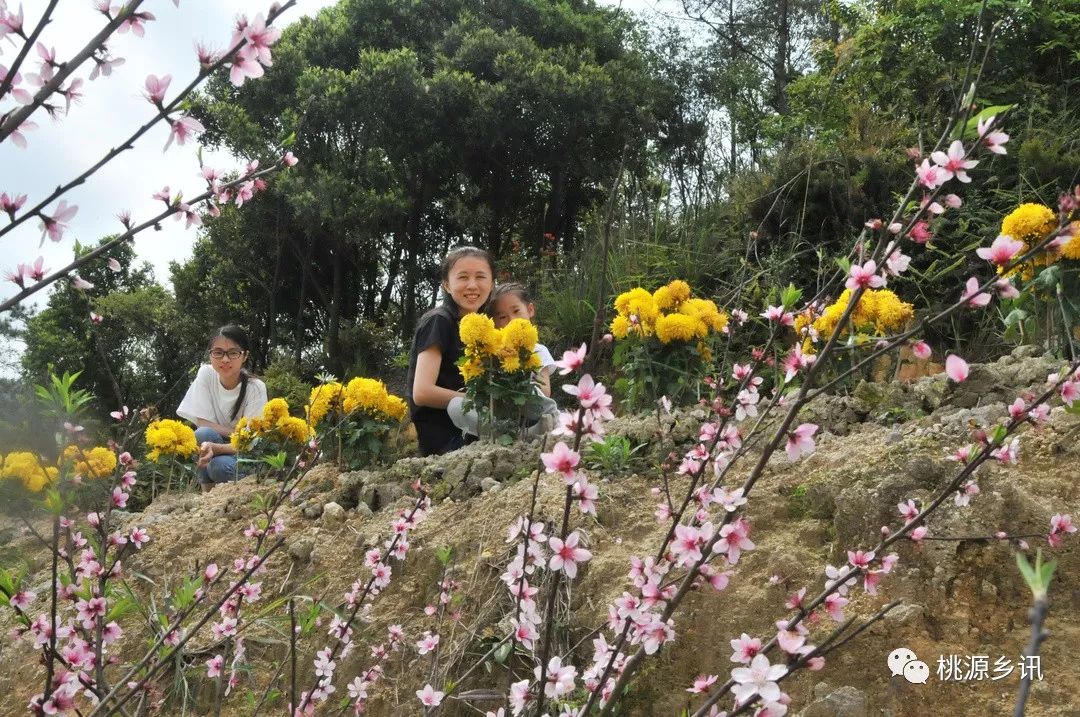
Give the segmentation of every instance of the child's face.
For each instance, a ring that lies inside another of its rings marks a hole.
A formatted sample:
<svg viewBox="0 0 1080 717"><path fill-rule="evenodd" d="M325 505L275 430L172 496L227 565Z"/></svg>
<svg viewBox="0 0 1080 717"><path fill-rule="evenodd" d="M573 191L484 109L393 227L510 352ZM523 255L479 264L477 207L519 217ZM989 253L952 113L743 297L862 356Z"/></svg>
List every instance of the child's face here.
<svg viewBox="0 0 1080 717"><path fill-rule="evenodd" d="M534 304L524 302L517 294L509 293L499 296L494 302L492 308L492 317L496 327L501 329L514 319L521 318L532 320L535 312Z"/></svg>
<svg viewBox="0 0 1080 717"><path fill-rule="evenodd" d="M481 257L467 256L457 260L450 269L448 278L442 285L463 313L472 313L478 311L487 301L493 287L493 276L488 262Z"/></svg>

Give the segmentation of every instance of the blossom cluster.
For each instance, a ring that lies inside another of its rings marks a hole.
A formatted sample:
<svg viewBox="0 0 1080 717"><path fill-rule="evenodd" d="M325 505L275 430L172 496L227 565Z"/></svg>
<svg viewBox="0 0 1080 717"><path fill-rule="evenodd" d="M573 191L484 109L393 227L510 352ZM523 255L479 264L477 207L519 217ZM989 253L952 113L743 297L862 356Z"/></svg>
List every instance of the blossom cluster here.
<svg viewBox="0 0 1080 717"><path fill-rule="evenodd" d="M856 338L864 338L886 336L901 330L910 324L914 318L914 306L901 300L893 291L886 289L868 289L863 292L851 314L850 320L840 334L845 336L854 330ZM822 308L812 305L794 317L794 331L803 339L802 352L813 353L817 344L830 337L851 302L853 290L847 287L834 302Z"/></svg>
<svg viewBox="0 0 1080 717"><path fill-rule="evenodd" d="M68 445L63 451L58 463L62 467L69 467L78 478L98 478L111 477L118 464L117 454L109 448L101 446L86 448L75 445Z"/></svg>
<svg viewBox="0 0 1080 717"><path fill-rule="evenodd" d="M380 547L371 548L364 554L364 567L371 572L369 578L356 580L343 597L348 616L344 619L335 614L328 632L334 643L319 650L314 661L316 682L313 689L303 691L299 696L299 704L290 707L294 717L306 717L314 714L318 706L327 701L336 690L333 681L338 662L348 657L355 648L352 625L358 619L365 619L376 597L390 585L393 572L390 560L404 561L410 549L409 535L427 515L431 508L430 500L419 484L414 485L421 493L411 510L399 510L391 524L392 533ZM369 690L384 674L383 663L405 644L405 632L399 624L388 627L388 641L374 646L370 652L376 662L348 684L347 691L356 714L365 711ZM429 634L416 645L421 656L438 645L438 636ZM442 696L428 687L416 694L423 702L437 705Z"/></svg>
<svg viewBox="0 0 1080 717"><path fill-rule="evenodd" d="M1001 234L990 249L979 249L979 256L998 265L999 270L1014 257L1025 254L1057 228L1057 215L1051 208L1039 203L1023 203L1003 218L1001 226ZM1072 222L1067 229L1068 234L1057 237L1047 245L1046 249L1014 269L1009 274L1020 273L1022 278L1027 280L1032 278L1037 268L1052 265L1061 259L1080 260L1080 222Z"/></svg>
<svg viewBox="0 0 1080 717"><path fill-rule="evenodd" d="M317 428L327 416L338 418L359 412L368 416L375 420L389 424L398 423L403 419L407 410L407 405L403 399L389 393L384 383L375 379L355 377L345 385L337 382L327 382L313 388L310 393L308 405L305 409L310 426Z"/></svg>
<svg viewBox="0 0 1080 717"><path fill-rule="evenodd" d="M472 313L461 318L459 325L459 336L464 346L464 354L458 363L459 370L466 384L489 372L501 372L509 374L533 372L541 368L541 359L535 352L538 336L536 327L527 319L514 319L501 329L496 328L492 319L484 314Z"/></svg>
<svg viewBox="0 0 1080 717"><path fill-rule="evenodd" d="M156 463L164 456L172 456L178 459L186 459L198 453L198 446L194 432L186 423L172 419L160 419L150 423L145 430L145 441L148 448L147 459Z"/></svg>
<svg viewBox="0 0 1080 717"><path fill-rule="evenodd" d="M617 296L614 303L617 314L609 326L614 339L624 339L631 335L646 338L655 336L661 343L702 341L712 332L724 332L729 317L718 309L711 300L693 297L690 286L683 280L675 280L651 293L644 288L636 287Z"/></svg>
<svg viewBox="0 0 1080 717"><path fill-rule="evenodd" d="M56 467L45 463L41 458L32 452L22 451L14 451L7 454L0 463L0 480L18 480L26 490L35 493L39 492L56 481L59 471Z"/></svg>
<svg viewBox="0 0 1080 717"><path fill-rule="evenodd" d="M230 440L233 446L241 452L252 448L256 440L267 439L286 444L304 447L313 436L313 431L305 419L289 415L288 402L281 398L272 399L264 406L262 416L251 418L243 417L238 421Z"/></svg>

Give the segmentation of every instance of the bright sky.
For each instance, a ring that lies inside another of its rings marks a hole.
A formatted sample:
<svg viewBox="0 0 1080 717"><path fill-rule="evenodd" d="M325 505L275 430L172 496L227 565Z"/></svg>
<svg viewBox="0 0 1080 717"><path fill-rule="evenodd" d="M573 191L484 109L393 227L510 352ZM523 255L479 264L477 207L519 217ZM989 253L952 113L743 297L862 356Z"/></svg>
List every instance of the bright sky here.
<svg viewBox="0 0 1080 717"><path fill-rule="evenodd" d="M270 0L181 0L178 8L169 0L146 0L140 9L154 13L156 21L147 23L145 38L128 34L116 36L110 44L111 53L126 60L107 77L83 84L84 99L55 123L42 113L33 116L39 127L27 133L28 149L20 149L8 140L0 145L0 192L28 195L27 207L33 206L59 184L74 178L152 117L153 108L142 96L146 75L172 75L169 99L196 75L195 41L222 50L230 38L233 20L239 11L253 15L268 6ZM205 185L198 175L196 148L190 144L161 152L169 133L163 122L85 183L63 197L80 208L62 241L38 247L41 238L40 221L29 221L0 239L0 275L42 254L47 268L58 268L71 261L73 240L89 244L122 228L115 215L129 209L136 223L161 210L161 204L150 196L165 186L190 196L202 191ZM41 38L46 46L55 47L57 59L71 57L105 21L93 8L93 0L64 0ZM188 259L197 233L183 228L183 222L168 219L160 232L146 231L136 237L137 258L150 262L159 281L168 282L170 261ZM606 5L622 5L625 9L656 18L656 10L678 14L682 4L677 0L599 0ZM302 0L277 22L283 26L332 4L335 0ZM43 0L23 0L26 29L35 27L47 3ZM206 164L227 169L241 164L226 154L203 153ZM10 64L19 49L0 41L0 64ZM23 73L37 71L37 55L32 51ZM0 288L0 298L14 294L14 285L5 281ZM87 62L75 75L86 79L93 63ZM30 301L43 304L49 290L43 290ZM0 113L11 106L10 101L0 104ZM19 0L7 0L9 7L17 7Z"/></svg>

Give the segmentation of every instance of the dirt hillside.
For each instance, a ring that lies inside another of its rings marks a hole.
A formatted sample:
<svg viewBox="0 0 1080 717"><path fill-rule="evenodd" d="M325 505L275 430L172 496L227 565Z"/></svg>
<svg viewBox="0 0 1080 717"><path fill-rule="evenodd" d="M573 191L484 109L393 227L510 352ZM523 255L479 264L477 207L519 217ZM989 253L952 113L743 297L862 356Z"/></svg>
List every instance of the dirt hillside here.
<svg viewBox="0 0 1080 717"><path fill-rule="evenodd" d="M689 704L686 688L698 673L727 676L733 665L729 641L744 632L767 640L788 596L802 586L820 590L826 564L841 565L848 549L872 547L883 524L898 526L897 503L909 498L922 502L950 480L956 467L945 455L964 442L973 425L997 422L1018 390L1040 386L1053 362L1021 354L974 370L968 383L953 389L939 375L908 383L864 384L848 396L826 398L808 417L823 426L816 454L793 466L780 454L746 506L757 548L742 558L726 591L694 594L676 616L676 642L648 661L624 703L624 715L674 715ZM810 717L1011 715L1020 669L993 679L995 662L1017 663L1030 634L1026 615L1030 599L1007 543L980 539L997 531L1046 535L1052 513L1080 514L1080 419L1057 408L1046 426L1022 434L1020 465L1006 471L995 464L980 469L980 493L963 509L950 501L929 524L930 535L974 538L900 545L900 562L873 597L857 590L847 613L867 617L889 601L902 600L902 605L834 655L820 672L800 674L783 684L793 699L790 713ZM296 591L335 605L361 572L363 551L386 537L395 507L408 503L407 485L418 476L433 485L438 505L412 537L413 550L359 632L379 640L390 623L401 623L411 638L433 625L422 609L436 601L441 570L433 549L451 546L462 594L461 621L443 631L444 657L465 669L503 629L512 605L498 578L507 558L506 527L527 509L537 447L475 445L442 459L405 459L384 470L339 474L331 465L313 469L300 495L281 510L288 541L262 582L268 599ZM606 620L606 605L624 589L630 556L652 554L662 534L653 515L657 418L616 419L610 430L650 444L629 473L594 476L602 493L596 517L574 515L595 556L560 602L560 645L575 646ZM150 530L152 542L125 560L125 571L138 595L151 596L208 561L231 562L253 513L252 498L275 488L252 477L203 495L171 494L123 520ZM1053 717L1080 716L1080 538L1073 536L1058 550L1049 550L1044 536L1028 540L1059 561L1041 664L1043 679L1034 683L1027 714ZM378 715L419 714L415 695L429 662L412 654L393 661L369 712ZM29 646L21 643L0 650L0 714L19 714L41 674ZM250 689L260 696L287 644L280 620L259 619L249 634L249 654L262 667L242 677L241 692ZM46 576L44 553L7 517L0 529L0 555L6 565L26 559L40 579ZM891 675L885 659L896 648L907 647L930 666L930 680L921 686ZM990 677L940 680L937 663L952 657L988 656ZM187 714L206 714L214 700L201 668L189 671ZM563 486L555 478L543 478L539 493L540 514L550 522L561 516ZM365 646L337 666L339 690L370 662ZM690 412L662 419L668 442L695 430L695 416ZM325 642L325 627L303 643L301 665L310 676L310 658ZM490 674L480 669L467 686L505 688L505 678L498 668ZM138 655L141 635L127 634L118 653L126 660ZM239 695L227 701L223 714L251 714ZM204 661L207 639L195 640L193 662ZM574 655L579 666L592 654L587 639ZM458 704L448 703L443 714L476 714ZM179 704L166 706L162 714L182 714ZM818 639L832 627L821 624L812 633Z"/></svg>

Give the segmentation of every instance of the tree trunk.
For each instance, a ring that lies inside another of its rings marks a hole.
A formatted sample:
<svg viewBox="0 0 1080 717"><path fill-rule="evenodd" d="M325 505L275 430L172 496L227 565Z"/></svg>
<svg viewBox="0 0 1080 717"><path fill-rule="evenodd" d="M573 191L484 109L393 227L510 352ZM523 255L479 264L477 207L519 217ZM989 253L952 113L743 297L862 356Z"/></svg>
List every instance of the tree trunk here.
<svg viewBox="0 0 1080 717"><path fill-rule="evenodd" d="M774 108L778 114L785 116L790 112L786 93L788 58L790 38L789 0L778 0L776 51L773 63L774 95Z"/></svg>
<svg viewBox="0 0 1080 717"><path fill-rule="evenodd" d="M338 244L332 254L332 287L329 310L327 338L328 367L337 376L344 376L344 367L341 354L339 331L341 322L345 255L344 238L340 234L337 238Z"/></svg>
<svg viewBox="0 0 1080 717"><path fill-rule="evenodd" d="M278 291L280 284L280 279L282 259L282 237L279 225L275 233L275 264L272 285L270 286L268 310L266 320L267 325L264 333L266 340L263 355L264 367L269 361L269 357L277 341L277 334L276 311Z"/></svg>
<svg viewBox="0 0 1080 717"><path fill-rule="evenodd" d="M310 235L306 236L307 241L303 259L303 269L301 277L300 288L294 327L294 358L295 364L298 370L301 364L304 345L304 314L308 273L307 269L310 265L314 249L314 242Z"/></svg>
<svg viewBox="0 0 1080 717"><path fill-rule="evenodd" d="M415 328L417 317L417 290L420 279L420 266L423 244L421 234L423 196L414 196L405 230L407 244L405 274L405 284L403 293L402 320L401 328L403 341L409 341Z"/></svg>
<svg viewBox="0 0 1080 717"><path fill-rule="evenodd" d="M387 271L387 281L381 291L377 313L377 318L384 318L388 310L400 267L402 256L406 241L401 231L395 231L394 240Z"/></svg>

